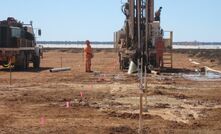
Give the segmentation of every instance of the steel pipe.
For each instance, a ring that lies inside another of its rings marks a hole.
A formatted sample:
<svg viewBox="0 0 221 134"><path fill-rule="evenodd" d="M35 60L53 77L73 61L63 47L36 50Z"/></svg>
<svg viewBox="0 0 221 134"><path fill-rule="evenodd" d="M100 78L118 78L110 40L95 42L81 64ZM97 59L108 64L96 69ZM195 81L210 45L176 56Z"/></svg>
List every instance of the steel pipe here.
<svg viewBox="0 0 221 134"><path fill-rule="evenodd" d="M48 70L51 72L59 72L66 71L70 71L72 69L70 67L67 67L63 68L56 68Z"/></svg>

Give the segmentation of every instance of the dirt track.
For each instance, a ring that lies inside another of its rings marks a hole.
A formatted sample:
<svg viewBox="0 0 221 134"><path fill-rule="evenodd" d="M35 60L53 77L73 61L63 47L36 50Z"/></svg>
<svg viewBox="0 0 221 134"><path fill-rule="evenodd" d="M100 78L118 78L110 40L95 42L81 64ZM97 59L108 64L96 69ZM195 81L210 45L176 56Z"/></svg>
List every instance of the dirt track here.
<svg viewBox="0 0 221 134"><path fill-rule="evenodd" d="M53 51L49 51L44 54L42 62L42 69L39 73L32 69L27 72L19 72L13 71L12 75L13 85L9 87L9 73L7 69L1 69L0 74L0 134L17 133L37 133L92 134L136 134L138 129L138 119L139 121L138 109L139 95L136 76L129 76L118 70L117 54L113 52L108 52L102 51L95 53L95 57L93 60L93 69L96 73L84 73L84 65L81 53L76 53ZM212 82L199 82L186 80L179 74L173 74L149 75L148 79L147 104L144 106L146 111L144 117L144 132L156 134L160 133L217 134L221 133L221 86L220 81ZM215 62L211 63L210 60L202 60L182 54L175 54L174 59L174 67L182 69L189 69L193 70L198 67L188 61L191 58L201 63L200 67L206 65L221 70L221 66ZM72 68L71 72L50 73L48 69L61 66L61 56L63 61L63 66ZM70 101L70 108L65 104Z"/></svg>

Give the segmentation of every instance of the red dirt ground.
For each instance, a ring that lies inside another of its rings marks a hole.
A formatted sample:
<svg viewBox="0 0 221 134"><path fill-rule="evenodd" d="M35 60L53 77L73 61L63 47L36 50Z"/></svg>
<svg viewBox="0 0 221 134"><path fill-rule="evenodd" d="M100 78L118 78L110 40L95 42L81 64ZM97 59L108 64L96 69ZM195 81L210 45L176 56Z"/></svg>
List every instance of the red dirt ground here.
<svg viewBox="0 0 221 134"><path fill-rule="evenodd" d="M11 133L16 134L31 134L45 133L72 134L134 134L138 133L139 118L138 111L139 93L137 85L138 81L135 75L130 77L124 72L118 70L117 54L115 52L107 51L96 52L92 63L93 67L94 73L84 73L84 67L82 53L78 52L52 50L44 53L44 59L42 59L42 69L38 72L32 69L26 72L12 70L12 86L9 85L9 69L1 69L0 74L0 134L7 134ZM217 134L221 133L221 86L220 81L208 82L197 82L184 79L181 74L173 73L157 75L148 75L147 103L145 106L148 110L144 116L144 133L162 134L166 133L203 134ZM189 69L193 70L198 67L189 61L190 58L200 63L199 68L205 65L217 69L221 69L221 66L216 63L211 63L210 60L203 60L183 54L177 53L174 56L174 68ZM61 66L61 56L63 61L62 67L72 67L71 71L55 73L50 73L49 69ZM70 107L66 108L66 102L70 102Z"/></svg>

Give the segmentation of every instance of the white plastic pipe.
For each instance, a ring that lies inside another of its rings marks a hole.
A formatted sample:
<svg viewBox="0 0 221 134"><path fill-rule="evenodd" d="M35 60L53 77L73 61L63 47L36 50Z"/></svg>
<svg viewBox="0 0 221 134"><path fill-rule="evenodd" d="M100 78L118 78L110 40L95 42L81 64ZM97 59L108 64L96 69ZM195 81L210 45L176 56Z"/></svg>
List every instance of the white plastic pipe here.
<svg viewBox="0 0 221 134"><path fill-rule="evenodd" d="M70 67L66 67L64 68L58 68L50 69L50 72L57 72L66 71L70 71L72 69Z"/></svg>

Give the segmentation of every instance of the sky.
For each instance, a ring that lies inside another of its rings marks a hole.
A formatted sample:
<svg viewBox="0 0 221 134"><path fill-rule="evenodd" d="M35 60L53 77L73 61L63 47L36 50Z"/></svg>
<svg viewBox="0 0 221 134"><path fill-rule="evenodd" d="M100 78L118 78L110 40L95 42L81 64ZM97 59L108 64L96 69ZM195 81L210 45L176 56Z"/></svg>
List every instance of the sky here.
<svg viewBox="0 0 221 134"><path fill-rule="evenodd" d="M37 39L41 41L80 41L89 39L95 41L113 41L113 33L122 28L125 18L121 11L121 4L127 0L1 0L0 11L0 20L3 20L10 16L26 23L30 22L32 20L35 28L40 28L42 31L42 36ZM161 16L161 25L164 30L169 31L174 31L174 41L198 41L221 42L221 7L220 9L221 0L155 0L155 10L157 10L161 5L163 8Z"/></svg>

